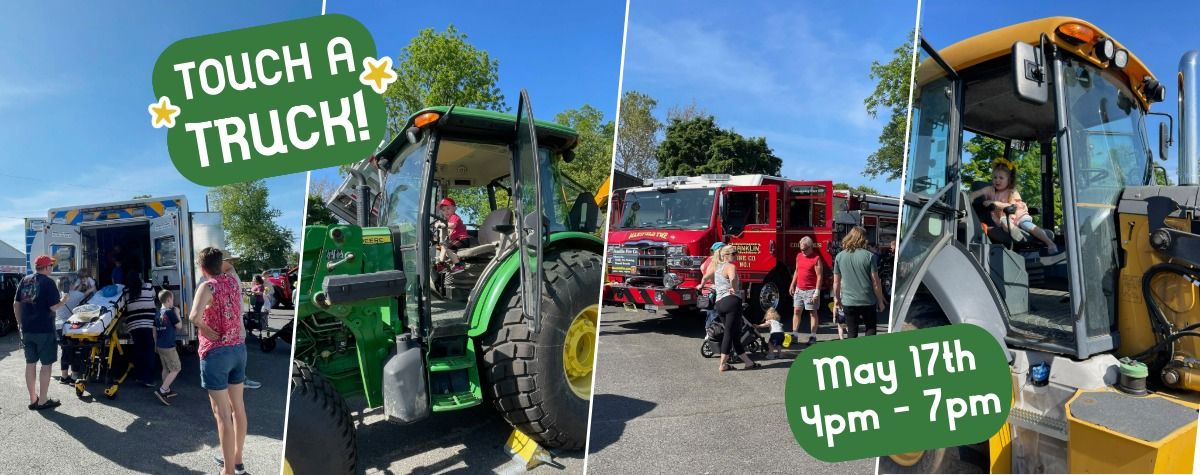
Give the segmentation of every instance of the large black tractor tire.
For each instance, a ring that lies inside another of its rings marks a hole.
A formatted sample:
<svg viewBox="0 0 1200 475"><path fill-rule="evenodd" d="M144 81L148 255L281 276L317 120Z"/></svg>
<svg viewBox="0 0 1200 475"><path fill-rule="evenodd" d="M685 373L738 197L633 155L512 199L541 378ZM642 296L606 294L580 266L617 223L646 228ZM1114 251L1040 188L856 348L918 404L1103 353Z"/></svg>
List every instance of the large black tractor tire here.
<svg viewBox="0 0 1200 475"><path fill-rule="evenodd" d="M523 312L522 291L517 283L509 285L490 321L488 333L481 337L485 388L495 407L510 424L543 446L554 449L576 450L584 447L588 431L589 398L582 397L572 390L564 368L564 345L572 320L590 306L597 306L598 292L601 287L602 259L597 253L579 250L562 250L546 252L543 262L544 281L539 332L532 333Z"/></svg>
<svg viewBox="0 0 1200 475"><path fill-rule="evenodd" d="M357 459L356 432L349 410L343 398L328 381L303 362L293 362L292 373L288 430L291 435L285 449L285 460L293 474L355 474Z"/></svg>

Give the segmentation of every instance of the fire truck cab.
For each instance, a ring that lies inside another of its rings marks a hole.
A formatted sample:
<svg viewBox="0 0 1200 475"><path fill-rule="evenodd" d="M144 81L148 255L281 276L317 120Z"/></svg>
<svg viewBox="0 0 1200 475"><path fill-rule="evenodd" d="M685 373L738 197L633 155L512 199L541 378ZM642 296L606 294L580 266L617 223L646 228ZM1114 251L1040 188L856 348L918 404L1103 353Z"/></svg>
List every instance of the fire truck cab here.
<svg viewBox="0 0 1200 475"><path fill-rule="evenodd" d="M646 309L650 311L696 309L701 265L710 253L711 244L718 241L737 246L739 276L750 300L747 315L751 321L759 321L764 311L773 307L786 316L791 314L792 301L786 294L801 239L807 235L814 240L829 275L831 271L831 245L834 235L834 189L831 181L804 181L761 175L720 175L693 177L669 177L646 180L645 186L629 188L614 198L609 228L606 267L605 303ZM829 288L833 278L825 278L823 287Z"/></svg>

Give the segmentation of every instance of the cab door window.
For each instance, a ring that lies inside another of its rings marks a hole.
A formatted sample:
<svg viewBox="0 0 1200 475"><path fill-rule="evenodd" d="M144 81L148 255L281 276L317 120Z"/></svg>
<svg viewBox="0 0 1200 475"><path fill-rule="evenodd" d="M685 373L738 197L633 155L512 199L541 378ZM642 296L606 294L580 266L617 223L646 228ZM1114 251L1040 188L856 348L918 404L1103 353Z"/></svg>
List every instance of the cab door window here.
<svg viewBox="0 0 1200 475"><path fill-rule="evenodd" d="M733 192L729 193L727 221L726 226L733 233L740 233L747 225L764 224L769 224L769 198L767 192Z"/></svg>

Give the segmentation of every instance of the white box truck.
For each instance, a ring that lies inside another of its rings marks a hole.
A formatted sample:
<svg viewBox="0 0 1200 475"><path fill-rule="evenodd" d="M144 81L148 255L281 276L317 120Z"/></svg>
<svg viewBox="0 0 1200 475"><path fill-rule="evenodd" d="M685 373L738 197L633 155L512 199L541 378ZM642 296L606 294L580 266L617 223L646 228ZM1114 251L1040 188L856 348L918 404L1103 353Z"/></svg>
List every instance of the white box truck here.
<svg viewBox="0 0 1200 475"><path fill-rule="evenodd" d="M171 290L184 316L188 315L195 287L201 276L194 263L196 252L208 246L224 249L224 236L219 212L191 212L185 196L168 196L55 208L49 210L46 217L26 218L27 273L33 272L32 261L39 255L49 255L57 259L51 274L55 277L75 273L88 268L100 289L113 282L113 271L117 261L121 261L124 275L137 271L150 280L157 290L164 288ZM184 328L177 337L180 342L193 349L197 343L197 333L191 323L185 321Z"/></svg>

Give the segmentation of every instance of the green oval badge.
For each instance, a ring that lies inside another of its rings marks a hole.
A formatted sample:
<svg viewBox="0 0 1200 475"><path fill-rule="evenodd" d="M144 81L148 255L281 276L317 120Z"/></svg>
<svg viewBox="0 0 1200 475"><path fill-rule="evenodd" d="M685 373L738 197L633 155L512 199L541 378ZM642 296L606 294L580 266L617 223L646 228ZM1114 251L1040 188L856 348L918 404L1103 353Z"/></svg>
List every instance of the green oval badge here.
<svg viewBox="0 0 1200 475"><path fill-rule="evenodd" d="M171 159L181 174L198 185L213 186L340 165L367 158L385 138L386 110L381 94L396 77L389 58L376 58L376 46L368 30L360 22L343 15L326 15L180 40L169 46L156 60L152 80L156 101L149 106L152 127L168 127L167 142Z"/></svg>
<svg viewBox="0 0 1200 475"><path fill-rule="evenodd" d="M1005 350L982 328L968 323L818 344L800 353L787 375L785 400L789 426L800 445L812 456L823 461L834 462L977 443L987 439L1003 426L1011 406L1012 388Z"/></svg>

